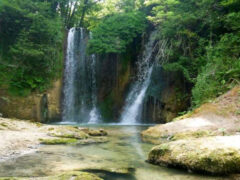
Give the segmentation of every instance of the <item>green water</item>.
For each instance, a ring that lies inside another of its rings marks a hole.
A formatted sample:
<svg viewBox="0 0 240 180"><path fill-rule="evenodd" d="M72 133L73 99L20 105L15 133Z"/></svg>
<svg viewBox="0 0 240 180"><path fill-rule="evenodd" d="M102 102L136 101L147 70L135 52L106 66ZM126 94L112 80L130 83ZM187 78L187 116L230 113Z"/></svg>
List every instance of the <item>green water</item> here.
<svg viewBox="0 0 240 180"><path fill-rule="evenodd" d="M100 144L82 145L75 146L71 145L41 145L38 151L30 154L27 154L23 156L0 163L0 176L37 177L47 176L61 173L65 171L74 170L83 170L95 173L107 180L135 180L133 179L142 180L203 180L201 179L216 180L225 179L227 178L203 176L189 173L182 170L169 169L164 167L154 166L144 161L147 159L147 154L153 146L153 145L141 142L139 134L143 130L147 128L146 126L105 126L97 127L99 128L103 128L108 131L109 142ZM110 172L109 171L117 170L126 168L130 169L128 174L122 174Z"/></svg>

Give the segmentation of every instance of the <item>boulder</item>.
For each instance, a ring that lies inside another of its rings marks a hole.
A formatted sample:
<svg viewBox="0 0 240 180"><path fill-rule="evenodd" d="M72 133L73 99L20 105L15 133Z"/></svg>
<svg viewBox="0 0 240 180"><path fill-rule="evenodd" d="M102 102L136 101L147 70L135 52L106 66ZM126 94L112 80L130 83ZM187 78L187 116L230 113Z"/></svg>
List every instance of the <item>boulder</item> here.
<svg viewBox="0 0 240 180"><path fill-rule="evenodd" d="M84 132L89 135L92 136L106 136L109 134L103 129L98 129L100 130L96 129L92 129L79 127L78 129L83 132Z"/></svg>
<svg viewBox="0 0 240 180"><path fill-rule="evenodd" d="M56 127L48 128L48 135L52 136L52 137L69 138L81 139L85 139L89 137L89 135L83 131L80 130L74 127L70 126L58 126L60 127L54 126Z"/></svg>
<svg viewBox="0 0 240 180"><path fill-rule="evenodd" d="M225 174L240 173L240 138L239 134L234 136L225 136L207 137L196 139L180 140L159 145L153 148L150 152L148 158L148 162L159 165L182 168L193 171L206 173L213 174Z"/></svg>

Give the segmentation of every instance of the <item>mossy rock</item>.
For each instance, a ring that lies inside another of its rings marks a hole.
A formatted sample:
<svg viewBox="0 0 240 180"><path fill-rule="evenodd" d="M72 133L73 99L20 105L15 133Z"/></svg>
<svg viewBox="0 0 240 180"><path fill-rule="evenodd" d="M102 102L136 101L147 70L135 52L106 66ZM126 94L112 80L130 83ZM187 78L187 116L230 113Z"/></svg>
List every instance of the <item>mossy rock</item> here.
<svg viewBox="0 0 240 180"><path fill-rule="evenodd" d="M237 147L234 145L229 146L228 142L234 142L238 140L238 138L240 142L240 136L221 136L223 137L217 136L219 137L212 137L196 139L183 140L162 144L155 147L150 151L148 158L148 162L159 165L178 167L194 171L207 173L212 174L225 174L240 173L240 147Z"/></svg>
<svg viewBox="0 0 240 180"><path fill-rule="evenodd" d="M155 137L147 134L143 134L142 132L141 137L142 141L147 143L156 144L156 145L159 144L166 142L167 142L167 138L171 136L166 136L168 135L160 137Z"/></svg>
<svg viewBox="0 0 240 180"><path fill-rule="evenodd" d="M41 144L50 145L65 144L75 144L79 141L77 139L71 138L55 138L53 139L39 139Z"/></svg>
<svg viewBox="0 0 240 180"><path fill-rule="evenodd" d="M47 129L49 135L53 137L69 138L80 139L85 139L89 137L89 135L83 131L82 131L77 128L70 126L60 126L58 127L53 128L53 127Z"/></svg>
<svg viewBox="0 0 240 180"><path fill-rule="evenodd" d="M106 131L103 129L95 129L83 128L79 127L78 129L83 132L84 132L90 136L107 136L108 135L107 131Z"/></svg>
<svg viewBox="0 0 240 180"><path fill-rule="evenodd" d="M10 177L1 177L0 180L28 180L26 178L22 178Z"/></svg>
<svg viewBox="0 0 240 180"><path fill-rule="evenodd" d="M196 138L207 137L216 135L216 133L214 132L209 131L205 130L199 130L197 131L188 131L181 133L177 133L170 137L169 139L172 141L174 141L182 139L187 139Z"/></svg>
<svg viewBox="0 0 240 180"><path fill-rule="evenodd" d="M54 176L45 177L25 178L10 177L6 177L0 178L0 180L74 180L72 179L77 180L102 180L102 179L95 175L90 173L77 171L72 171L74 172L69 172Z"/></svg>
<svg viewBox="0 0 240 180"><path fill-rule="evenodd" d="M101 129L99 130L90 130L88 134L91 136L107 136L107 132L105 130Z"/></svg>
<svg viewBox="0 0 240 180"><path fill-rule="evenodd" d="M83 139L89 138L88 137L88 135L83 132L73 133L75 132L64 132L66 133L60 132L56 132L58 133L49 133L49 135L53 137L68 138Z"/></svg>
<svg viewBox="0 0 240 180"><path fill-rule="evenodd" d="M90 173L84 172L76 172L78 171L74 172L66 173L56 176L48 177L44 179L43 177L43 180L74 180L72 179L77 180L102 180L102 179L95 175Z"/></svg>
<svg viewBox="0 0 240 180"><path fill-rule="evenodd" d="M11 129L9 126L9 124L5 122L1 122L0 125L0 130L7 130Z"/></svg>
<svg viewBox="0 0 240 180"><path fill-rule="evenodd" d="M144 142L148 142L154 144L160 144L165 143L170 141L174 141L184 139L193 139L197 138L213 136L217 134L217 133L213 131L203 130L199 130L195 131L187 131L179 133L172 135L166 133L164 136L164 134L160 135L162 136L156 137L146 134L142 134L142 139Z"/></svg>
<svg viewBox="0 0 240 180"><path fill-rule="evenodd" d="M115 168L111 167L113 168L109 167L102 167L98 168L93 168L81 169L81 171L88 172L95 172L102 171L111 173L124 174L133 174L135 171L136 170L132 167L127 167Z"/></svg>

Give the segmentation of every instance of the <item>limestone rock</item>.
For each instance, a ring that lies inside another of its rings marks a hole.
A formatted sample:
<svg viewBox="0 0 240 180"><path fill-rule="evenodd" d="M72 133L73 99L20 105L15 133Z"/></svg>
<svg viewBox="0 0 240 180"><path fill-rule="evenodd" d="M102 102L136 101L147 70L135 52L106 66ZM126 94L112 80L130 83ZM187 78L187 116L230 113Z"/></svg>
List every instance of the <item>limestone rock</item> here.
<svg viewBox="0 0 240 180"><path fill-rule="evenodd" d="M58 126L60 127L56 127L51 130L52 129L48 129L49 133L48 133L49 135L54 137L69 138L81 139L85 139L89 137L88 134L83 131L80 130L71 126Z"/></svg>
<svg viewBox="0 0 240 180"><path fill-rule="evenodd" d="M108 133L103 129L98 129L100 130L95 129L83 128L78 128L79 130L84 132L91 136L107 136Z"/></svg>
<svg viewBox="0 0 240 180"><path fill-rule="evenodd" d="M101 143L105 143L109 141L106 137L96 137L92 138L84 139L78 141L77 145L83 145L92 144Z"/></svg>
<svg viewBox="0 0 240 180"><path fill-rule="evenodd" d="M180 140L173 142L162 144L157 146L153 148L149 154L148 158L148 162L155 164L162 165L184 168L189 170L213 174L225 174L240 173L240 136L217 136L215 137L211 137L187 140Z"/></svg>

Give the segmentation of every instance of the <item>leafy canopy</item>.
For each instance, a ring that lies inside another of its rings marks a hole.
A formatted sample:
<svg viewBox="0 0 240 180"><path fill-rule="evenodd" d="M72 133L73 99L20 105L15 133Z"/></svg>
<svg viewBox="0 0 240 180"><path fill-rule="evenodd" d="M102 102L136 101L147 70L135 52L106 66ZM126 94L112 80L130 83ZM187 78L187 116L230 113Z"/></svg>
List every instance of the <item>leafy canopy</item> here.
<svg viewBox="0 0 240 180"><path fill-rule="evenodd" d="M133 40L137 35L142 33L145 27L146 21L143 13L139 12L132 12L128 13L121 13L113 15L114 16L107 17L95 28L92 30L93 38L90 40L89 45L89 52L92 53L118 53L125 52L126 48L127 45L133 41Z"/></svg>
<svg viewBox="0 0 240 180"><path fill-rule="evenodd" d="M168 42L163 51L168 53L167 61L163 65L166 70L171 71L180 71L188 82L190 82L192 87L192 101L194 106L197 106L221 94L232 87L236 84L239 84L240 76L240 38L240 20L239 22L240 1L236 0L222 0L218 1L214 0L201 0L197 1L193 0L186 1L176 0L148 0L144 3L151 9L151 13L148 15L148 19L158 28L158 42L161 48L161 42Z"/></svg>
<svg viewBox="0 0 240 180"><path fill-rule="evenodd" d="M20 95L24 95L33 90L43 90L48 87L51 81L61 70L62 50L62 45L63 37L62 28L63 26L58 15L52 13L50 3L28 0L4 0L0 5L1 29L0 33L1 37L1 44L3 50L1 54L2 59L0 64L1 72L0 85L9 86L10 92Z"/></svg>

